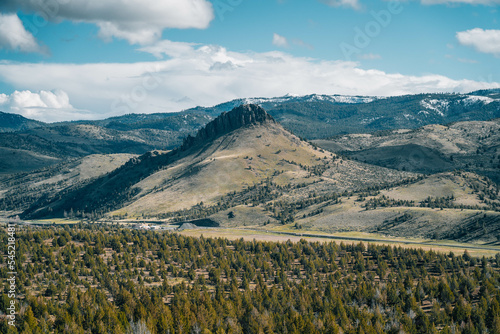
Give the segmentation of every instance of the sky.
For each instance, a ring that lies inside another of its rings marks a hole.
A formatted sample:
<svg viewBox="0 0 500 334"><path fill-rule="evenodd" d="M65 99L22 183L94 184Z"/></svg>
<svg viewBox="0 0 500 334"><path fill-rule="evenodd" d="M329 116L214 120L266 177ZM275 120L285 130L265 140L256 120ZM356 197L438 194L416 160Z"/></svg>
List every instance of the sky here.
<svg viewBox="0 0 500 334"><path fill-rule="evenodd" d="M174 112L197 106L210 106L237 98L316 94L334 94L384 96L437 92L453 92L464 93L480 89L500 88L500 0L414 0L396 1L374 0L63 0L0 0L0 110L47 122L87 119L99 119L131 113Z"/></svg>

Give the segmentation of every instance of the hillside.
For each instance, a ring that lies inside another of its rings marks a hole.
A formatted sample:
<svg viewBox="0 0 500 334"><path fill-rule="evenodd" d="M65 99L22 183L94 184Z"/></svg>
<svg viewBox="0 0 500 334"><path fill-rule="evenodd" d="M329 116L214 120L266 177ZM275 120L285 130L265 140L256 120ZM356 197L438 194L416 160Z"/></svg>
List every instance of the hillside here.
<svg viewBox="0 0 500 334"><path fill-rule="evenodd" d="M472 173L443 173L430 176L380 167L344 158L311 145L286 130L261 108L255 105L244 105L222 114L197 132L196 136L188 136L180 147L170 152L152 151L126 161L126 156L93 174L94 178L73 182L72 173L53 186L55 179L69 173L53 167L36 174L32 180L29 175L11 179L4 186L3 210L20 213L23 218L43 218L68 216L92 219L146 219L174 223L204 219L209 226L239 227L246 226L259 229L320 231L329 233L342 232L379 233L396 236L462 240L486 243L500 242L500 204L498 187L488 179ZM15 197L16 189L26 189ZM106 155L96 161L110 160Z"/></svg>
<svg viewBox="0 0 500 334"><path fill-rule="evenodd" d="M474 241L483 243L500 244L500 205L499 188L484 178L471 173L444 173L434 175L409 183L386 188L376 192L361 192L351 196L343 196L340 203L333 203L326 201L316 203L297 215L295 223L307 230L316 230L330 233L341 232L355 232L378 233L391 236L457 240L469 242Z"/></svg>
<svg viewBox="0 0 500 334"><path fill-rule="evenodd" d="M335 155L317 149L285 130L268 114L260 107L253 105L245 105L223 114L200 130L195 137L188 136L181 147L168 153L150 152L132 160L114 171L81 188L50 195L37 202L24 213L24 217L57 216L68 210L103 213L115 210L117 215L160 215L184 209L190 209L198 205L216 205L224 195L247 190L266 181L270 188L282 188L293 197L300 198L307 197L310 192L327 193L351 190L392 182L412 175L404 172L393 171L349 161L338 160Z"/></svg>
<svg viewBox="0 0 500 334"><path fill-rule="evenodd" d="M0 147L0 164L0 177L6 175L28 172L60 163L62 159L42 153L38 153L35 151L20 149L14 149L7 147Z"/></svg>
<svg viewBox="0 0 500 334"><path fill-rule="evenodd" d="M115 130L87 124L69 124L63 125L59 124L28 130L30 131L0 133L0 152L10 158L0 162L0 174L13 174L19 172L27 172L46 167L71 159L96 154L139 154L156 149L164 150L172 147L173 143L177 143L186 135L171 131L151 129L141 129L126 131Z"/></svg>
<svg viewBox="0 0 500 334"><path fill-rule="evenodd" d="M475 121L458 122L447 125L429 125L413 130L401 130L378 132L370 134L354 134L335 137L328 140L318 140L313 142L319 146L337 153L365 162L385 167L422 173L434 173L455 170L467 170L486 176L500 184L500 119L495 120L479 122Z"/></svg>
<svg viewBox="0 0 500 334"><path fill-rule="evenodd" d="M6 113L0 111L0 133L5 132L12 132L26 130L46 125L45 123L29 119L17 114Z"/></svg>
<svg viewBox="0 0 500 334"><path fill-rule="evenodd" d="M346 158L312 145L286 130L269 114L257 105L243 105L219 116L197 132L194 136L189 135L179 147L169 152L151 151L128 160L127 155L111 164L107 155L95 160L104 162L101 169L96 162L94 176L81 180L59 165L35 173L33 178L28 174L7 179L2 189L3 200L0 209L30 219L68 216L95 220L148 219L170 223L180 223L203 219L208 226L241 227L280 231L301 230L335 233L339 232L378 233L394 236L460 240L494 244L500 242L500 212L499 187L487 178L471 172L440 173L428 176L413 172L408 168L385 168ZM421 164L430 171L438 171L438 157L451 169L460 154L478 153L477 140L493 146L498 124L493 122L456 123L449 126L432 125L416 130L396 130L375 135L365 134L340 137L324 142L343 152L359 147L359 143L375 138L395 138L395 146L409 146L392 151L395 159L415 159L415 154L407 149L413 145L425 153L434 152L433 160ZM462 130L470 142L453 139ZM382 149L391 149L383 139L379 144ZM444 151L435 153L429 143Z"/></svg>
<svg viewBox="0 0 500 334"><path fill-rule="evenodd" d="M82 158L74 159L43 168L28 172L20 173L0 179L0 211L5 210L15 214L19 213L25 210L33 203L43 198L67 189L75 187L79 187L121 166L135 156L130 154L115 154L113 155L90 155Z"/></svg>

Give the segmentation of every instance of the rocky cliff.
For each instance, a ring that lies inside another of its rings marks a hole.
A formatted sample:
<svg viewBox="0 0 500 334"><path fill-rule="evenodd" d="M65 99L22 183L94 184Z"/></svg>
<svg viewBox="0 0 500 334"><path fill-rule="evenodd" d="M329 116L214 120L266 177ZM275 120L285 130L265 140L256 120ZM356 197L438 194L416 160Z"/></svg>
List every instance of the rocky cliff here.
<svg viewBox="0 0 500 334"><path fill-rule="evenodd" d="M184 150L189 148L195 145L202 144L235 130L246 126L263 124L268 122L275 123L275 121L264 109L257 105L253 104L241 105L228 112L224 112L214 120L209 123L203 128L199 130L195 137L189 136L185 139L181 149Z"/></svg>

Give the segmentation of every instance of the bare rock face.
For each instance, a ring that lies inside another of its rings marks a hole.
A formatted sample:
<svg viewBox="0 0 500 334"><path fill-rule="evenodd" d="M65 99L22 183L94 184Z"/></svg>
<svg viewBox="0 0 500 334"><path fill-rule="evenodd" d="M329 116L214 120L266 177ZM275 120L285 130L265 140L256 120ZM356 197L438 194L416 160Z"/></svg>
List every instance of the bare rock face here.
<svg viewBox="0 0 500 334"><path fill-rule="evenodd" d="M241 105L228 112L224 112L218 117L209 123L203 128L199 130L195 137L189 135L185 140L181 149L184 150L196 145L201 144L240 128L252 125L257 125L267 123L275 123L275 121L264 109L257 105L250 104L248 105Z"/></svg>

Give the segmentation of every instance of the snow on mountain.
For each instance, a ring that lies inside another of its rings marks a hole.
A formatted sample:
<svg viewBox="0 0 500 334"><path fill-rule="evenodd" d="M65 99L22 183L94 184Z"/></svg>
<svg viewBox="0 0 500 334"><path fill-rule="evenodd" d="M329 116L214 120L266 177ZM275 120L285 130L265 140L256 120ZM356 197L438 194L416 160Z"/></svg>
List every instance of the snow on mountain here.
<svg viewBox="0 0 500 334"><path fill-rule="evenodd" d="M476 96L472 95L467 97L462 100L463 101L465 105L469 105L482 102L484 104L488 104L498 100L489 97L481 96Z"/></svg>
<svg viewBox="0 0 500 334"><path fill-rule="evenodd" d="M280 103L299 102L322 102L322 101L334 103L353 104L369 103L382 98L378 97L355 96L339 95L323 95L313 94L304 96L300 96L287 94L287 95L281 97L267 98L250 98L242 99L240 100L246 104Z"/></svg>
<svg viewBox="0 0 500 334"><path fill-rule="evenodd" d="M449 105L449 101L447 100L429 99L425 99L420 102L421 106L427 110L430 110L435 112L441 116L445 116L444 112L448 111ZM423 113L427 114L424 110Z"/></svg>

